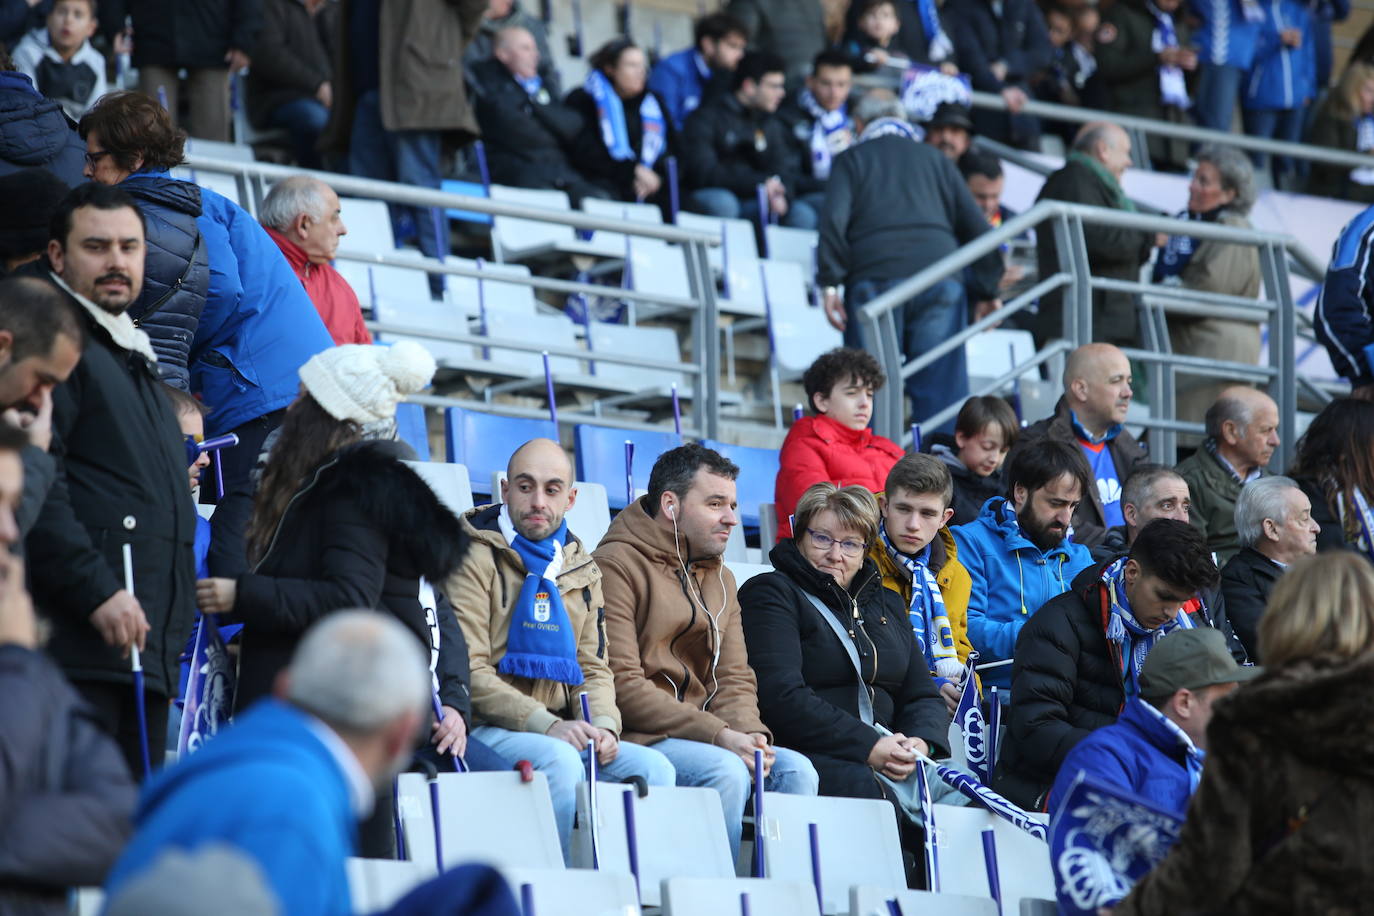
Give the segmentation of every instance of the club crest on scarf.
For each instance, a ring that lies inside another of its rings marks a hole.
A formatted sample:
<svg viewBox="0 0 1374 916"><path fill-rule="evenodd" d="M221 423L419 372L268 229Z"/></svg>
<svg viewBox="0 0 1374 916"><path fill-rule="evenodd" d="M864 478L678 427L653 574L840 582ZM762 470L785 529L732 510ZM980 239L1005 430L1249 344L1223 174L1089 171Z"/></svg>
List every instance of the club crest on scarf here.
<svg viewBox="0 0 1374 916"><path fill-rule="evenodd" d="M583 684L584 674L578 662L576 636L555 581L563 567L563 550L569 536L566 520L544 539L534 542L518 532L510 518L508 507L503 505L497 520L503 535L518 558L526 574L512 609L508 631L506 652L497 665L499 672L527 678L552 680L571 685Z"/></svg>
<svg viewBox="0 0 1374 916"><path fill-rule="evenodd" d="M551 615L551 605L549 592L545 591L535 592L533 609L535 621L542 623L547 623Z"/></svg>

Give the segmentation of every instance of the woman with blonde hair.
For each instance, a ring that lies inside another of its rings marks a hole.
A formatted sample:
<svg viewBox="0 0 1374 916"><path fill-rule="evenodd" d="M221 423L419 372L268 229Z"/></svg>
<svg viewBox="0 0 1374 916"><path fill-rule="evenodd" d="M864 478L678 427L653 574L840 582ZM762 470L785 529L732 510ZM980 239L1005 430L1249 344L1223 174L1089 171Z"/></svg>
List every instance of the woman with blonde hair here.
<svg viewBox="0 0 1374 916"><path fill-rule="evenodd" d="M1217 703L1208 732L1209 751L1202 777L1177 844L1160 865L1144 877L1113 914L1310 914L1355 913L1369 910L1368 888L1374 876L1368 825L1374 813L1374 721L1368 715L1374 692L1374 566L1356 553L1343 551L1320 554L1296 562L1275 587L1258 632L1267 671L1262 676Z"/></svg>
<svg viewBox="0 0 1374 916"><path fill-rule="evenodd" d="M905 602L882 584L882 575L866 551L878 539L879 511L875 497L867 488L822 482L808 488L797 503L793 537L780 541L769 554L775 571L751 579L738 591L749 660L757 678L760 714L779 742L808 756L820 776L820 795L889 799L916 822L920 817L912 776L920 755L946 755L949 716L930 676L923 650L918 649Z"/></svg>
<svg viewBox="0 0 1374 916"><path fill-rule="evenodd" d="M1307 140L1310 144L1353 152L1374 152L1374 64L1356 61L1348 66L1314 119ZM1374 202L1374 168L1364 167L1352 169L1348 166L1313 162L1307 188L1309 194L1365 203Z"/></svg>

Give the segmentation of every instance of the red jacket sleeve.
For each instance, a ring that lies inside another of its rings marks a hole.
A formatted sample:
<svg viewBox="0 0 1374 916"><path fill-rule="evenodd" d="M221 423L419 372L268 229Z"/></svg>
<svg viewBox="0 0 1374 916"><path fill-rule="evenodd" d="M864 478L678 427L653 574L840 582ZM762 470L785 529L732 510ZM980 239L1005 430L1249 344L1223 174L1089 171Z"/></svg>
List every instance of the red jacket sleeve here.
<svg viewBox="0 0 1374 916"><path fill-rule="evenodd" d="M823 451L826 443L807 429L794 426L785 440L780 453L780 466L775 486L775 495L779 538L792 537L792 532L789 517L794 511L801 495L813 484L832 479Z"/></svg>

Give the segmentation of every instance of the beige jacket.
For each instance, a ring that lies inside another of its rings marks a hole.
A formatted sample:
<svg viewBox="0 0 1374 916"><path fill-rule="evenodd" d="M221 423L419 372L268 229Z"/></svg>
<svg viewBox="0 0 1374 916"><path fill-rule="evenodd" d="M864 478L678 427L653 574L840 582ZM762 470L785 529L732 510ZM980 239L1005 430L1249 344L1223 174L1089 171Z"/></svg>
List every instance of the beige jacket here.
<svg viewBox="0 0 1374 916"><path fill-rule="evenodd" d="M563 571L556 581L578 643L578 661L586 680L581 688L549 680L530 679L502 673L496 669L505 652L513 605L527 574L517 553L510 547L498 526L499 505L481 506L466 512L460 521L471 542L460 568L443 585L468 645L471 665L471 695L474 722L513 730L543 734L561 719L581 719L579 692L587 690L594 724L619 734L621 725L608 656L600 569L574 535L564 547Z"/></svg>
<svg viewBox="0 0 1374 916"><path fill-rule="evenodd" d="M694 563L685 572L675 549L673 532L666 532L647 514L642 498L619 514L593 554L602 573L617 704L623 716L626 739L647 745L668 736L711 743L724 728L770 736L758 713L756 678L747 658L734 577L720 558ZM718 624L707 614L719 614Z"/></svg>

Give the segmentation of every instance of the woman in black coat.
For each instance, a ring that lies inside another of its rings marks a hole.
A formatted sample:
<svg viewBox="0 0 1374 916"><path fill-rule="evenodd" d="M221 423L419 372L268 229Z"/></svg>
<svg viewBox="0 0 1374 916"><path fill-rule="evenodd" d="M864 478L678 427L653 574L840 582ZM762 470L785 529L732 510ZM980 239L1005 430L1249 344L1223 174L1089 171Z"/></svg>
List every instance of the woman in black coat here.
<svg viewBox="0 0 1374 916"><path fill-rule="evenodd" d="M950 718L916 646L906 607L897 594L883 587L881 574L864 552L878 536L878 508L872 493L859 486L840 488L826 481L809 488L796 506L794 537L780 542L769 554L776 571L750 579L738 592L749 659L757 677L760 713L779 743L806 754L818 771L822 795L887 799L911 811L916 754L946 756Z"/></svg>
<svg viewBox="0 0 1374 916"><path fill-rule="evenodd" d="M584 126L573 143L570 157L580 172L619 201L651 201L663 205L667 200L666 161L672 155L673 137L665 103L647 88L648 64L644 51L626 39L616 39L603 46L589 59L590 69L585 86L570 92L565 103L581 115Z"/></svg>

